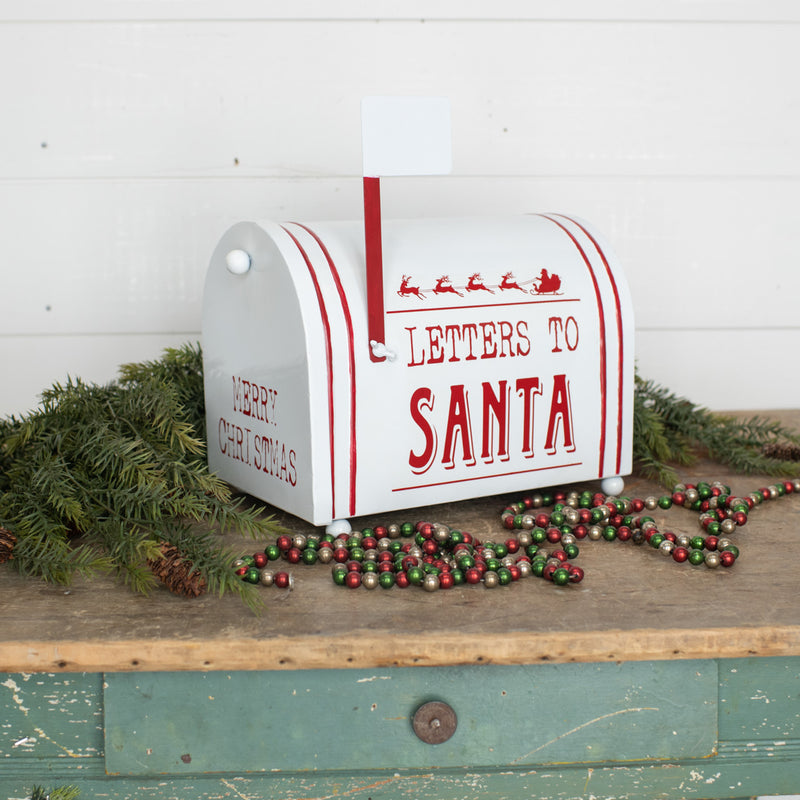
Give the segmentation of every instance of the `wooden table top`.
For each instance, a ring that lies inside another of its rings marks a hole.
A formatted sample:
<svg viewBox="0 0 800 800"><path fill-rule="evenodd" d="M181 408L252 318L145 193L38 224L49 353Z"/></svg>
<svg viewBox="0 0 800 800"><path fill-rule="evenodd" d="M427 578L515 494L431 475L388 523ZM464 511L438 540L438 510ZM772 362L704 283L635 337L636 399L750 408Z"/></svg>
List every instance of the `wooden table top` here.
<svg viewBox="0 0 800 800"><path fill-rule="evenodd" d="M532 577L503 587L463 586L429 594L418 587L350 591L332 583L329 565L293 566L294 590L261 587L267 606L257 617L235 597L208 595L189 601L160 588L148 597L137 596L111 578L101 577L64 587L22 578L7 565L0 567L0 671L48 672L77 671L293 669L581 662L800 655L800 602L797 591L800 568L800 493L755 507L747 524L732 535L742 554L732 569L711 569L674 563L647 546L584 540L577 563L585 569L584 582L563 587ZM501 496L353 520L354 529L383 522L428 520L446 523L486 539L507 539L498 514L514 496ZM699 462L684 474L685 481L722 480L740 495L776 481L762 476L740 476L709 462ZM694 535L700 533L696 514L681 508L652 512L661 529ZM665 493L655 485L636 477L628 479L624 495L640 497ZM228 536L244 555L261 548L251 540ZM800 410L768 414L800 428ZM278 514L288 526L302 533L313 529L306 522Z"/></svg>

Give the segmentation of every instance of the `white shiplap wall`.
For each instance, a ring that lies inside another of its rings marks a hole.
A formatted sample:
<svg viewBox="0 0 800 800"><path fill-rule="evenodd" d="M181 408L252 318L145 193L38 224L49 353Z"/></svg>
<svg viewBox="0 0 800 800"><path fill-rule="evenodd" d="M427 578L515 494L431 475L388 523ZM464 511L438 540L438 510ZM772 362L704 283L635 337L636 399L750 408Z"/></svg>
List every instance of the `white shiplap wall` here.
<svg viewBox="0 0 800 800"><path fill-rule="evenodd" d="M800 340L797 301L800 291L800 5L792 0L600 1L584 0L372 0L140 0L0 0L0 415L32 408L41 389L70 374L98 381L111 380L122 362L156 357L164 346L199 338L203 279L212 248L229 224L251 218L316 220L360 216L360 97L370 94L437 94L451 97L455 169L452 177L386 180L383 200L385 216L488 214L554 210L580 214L606 233L622 262L634 297L640 372L713 409L797 407L800 382L794 363Z"/></svg>

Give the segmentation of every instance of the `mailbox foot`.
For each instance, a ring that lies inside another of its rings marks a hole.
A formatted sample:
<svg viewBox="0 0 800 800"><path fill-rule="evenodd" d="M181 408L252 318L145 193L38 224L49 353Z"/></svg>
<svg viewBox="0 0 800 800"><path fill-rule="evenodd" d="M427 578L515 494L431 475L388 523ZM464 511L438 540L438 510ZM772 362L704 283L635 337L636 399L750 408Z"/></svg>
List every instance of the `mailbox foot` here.
<svg viewBox="0 0 800 800"><path fill-rule="evenodd" d="M625 482L623 478L619 476L608 477L601 480L601 491L608 496L619 496L624 489Z"/></svg>
<svg viewBox="0 0 800 800"><path fill-rule="evenodd" d="M338 519L330 522L326 527L325 532L334 536L343 533L350 533L352 529L348 519Z"/></svg>

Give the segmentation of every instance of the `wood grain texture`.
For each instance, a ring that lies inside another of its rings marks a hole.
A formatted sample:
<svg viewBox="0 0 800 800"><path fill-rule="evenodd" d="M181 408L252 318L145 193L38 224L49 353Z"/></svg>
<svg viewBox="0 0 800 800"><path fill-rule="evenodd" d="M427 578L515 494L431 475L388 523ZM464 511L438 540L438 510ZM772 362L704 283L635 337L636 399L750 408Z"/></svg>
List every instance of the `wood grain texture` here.
<svg viewBox="0 0 800 800"><path fill-rule="evenodd" d="M734 534L742 554L732 570L711 570L676 564L650 548L618 543L584 542L578 561L587 572L583 583L560 588L534 577L494 590L472 585L432 594L412 589L347 590L332 583L329 566L294 567L295 590L263 589L266 611L255 617L235 599L203 596L191 602L157 590L150 598L135 595L106 577L65 588L24 579L4 567L0 595L0 671L108 671L297 669L624 661L800 655L800 609L796 603L794 581L800 562L795 540L800 516L800 496L792 495L755 508L746 526ZM485 539L505 538L498 515L510 498L492 497L393 514L392 520L373 517L355 520L355 529L380 522L426 519L445 522ZM700 462L686 480L727 480L734 492L744 494L768 483L766 477L727 476L718 465ZM663 528L696 535L697 517L683 508L653 514ZM659 488L635 478L625 492L639 497ZM244 554L258 549L253 542L229 537L228 541ZM286 515L278 515L295 531L310 531L312 526ZM787 412L782 419L797 424L798 412Z"/></svg>

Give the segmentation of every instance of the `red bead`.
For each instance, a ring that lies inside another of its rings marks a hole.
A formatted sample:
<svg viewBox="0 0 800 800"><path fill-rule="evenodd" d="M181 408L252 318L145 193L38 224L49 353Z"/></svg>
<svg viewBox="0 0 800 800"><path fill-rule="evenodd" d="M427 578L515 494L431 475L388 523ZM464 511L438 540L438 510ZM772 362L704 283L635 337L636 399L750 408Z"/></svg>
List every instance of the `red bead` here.
<svg viewBox="0 0 800 800"><path fill-rule="evenodd" d="M732 566L736 559L735 553L728 551L721 551L720 554L720 565L724 567L728 567Z"/></svg>
<svg viewBox="0 0 800 800"><path fill-rule="evenodd" d="M384 538L388 536L388 530L385 526L379 525L373 529L376 539Z"/></svg>
<svg viewBox="0 0 800 800"><path fill-rule="evenodd" d="M561 540L562 533L560 529L553 527L549 527L546 532L546 537L549 542L555 544Z"/></svg>
<svg viewBox="0 0 800 800"><path fill-rule="evenodd" d="M550 563L545 566L543 572L543 577L549 580L553 580L552 579L553 574L558 567L554 564Z"/></svg>
<svg viewBox="0 0 800 800"><path fill-rule="evenodd" d="M289 586L290 582L290 577L288 573L284 572L276 572L273 577L273 583L275 587L281 588L285 588Z"/></svg>
<svg viewBox="0 0 800 800"><path fill-rule="evenodd" d="M746 524L748 518L747 514L742 511L734 512L733 519L738 526L742 526Z"/></svg>
<svg viewBox="0 0 800 800"><path fill-rule="evenodd" d="M276 541L276 543L280 550L284 551L288 551L292 546L292 537L284 534L279 536Z"/></svg>
<svg viewBox="0 0 800 800"><path fill-rule="evenodd" d="M684 562L688 559L689 555L689 551L686 547L678 546L672 552L672 557L676 562L680 563Z"/></svg>
<svg viewBox="0 0 800 800"><path fill-rule="evenodd" d="M468 533L469 532L462 531L461 536L462 534L463 543L468 544L475 544L472 534Z"/></svg>
<svg viewBox="0 0 800 800"><path fill-rule="evenodd" d="M670 531L667 531L663 533L663 535L664 539L668 540L673 543L677 542L677 538L674 533Z"/></svg>
<svg viewBox="0 0 800 800"><path fill-rule="evenodd" d="M525 505L526 509L529 509L533 507L534 503L533 497L527 496L522 499L523 504Z"/></svg>
<svg viewBox="0 0 800 800"><path fill-rule="evenodd" d="M565 562L568 560L568 554L563 550L559 549L554 551L551 555L551 557L556 558L560 561Z"/></svg>
<svg viewBox="0 0 800 800"><path fill-rule="evenodd" d="M511 514L502 516L502 523L505 529L512 530L515 526L514 521L515 517Z"/></svg>
<svg viewBox="0 0 800 800"><path fill-rule="evenodd" d="M603 505L605 501L605 496L600 493L595 493L592 498L592 506L597 507Z"/></svg>
<svg viewBox="0 0 800 800"><path fill-rule="evenodd" d="M388 562L393 563L394 559L394 555L389 551L383 551L378 554L376 560L379 564L383 562Z"/></svg>
<svg viewBox="0 0 800 800"><path fill-rule="evenodd" d="M355 560L351 560L346 563L346 567L349 572L361 572L363 568L361 562Z"/></svg>
<svg viewBox="0 0 800 800"><path fill-rule="evenodd" d="M465 579L467 583L472 584L476 584L480 582L482 577L482 574L479 568L475 567L471 567L466 570L465 575Z"/></svg>
<svg viewBox="0 0 800 800"><path fill-rule="evenodd" d="M794 486L792 481L784 481L783 485L786 493L788 494L793 492L794 490Z"/></svg>
<svg viewBox="0 0 800 800"><path fill-rule="evenodd" d="M339 563L343 563L347 561L349 557L349 551L345 548L341 547L334 550L333 557L335 561Z"/></svg>
<svg viewBox="0 0 800 800"><path fill-rule="evenodd" d="M439 587L442 589L449 589L454 585L455 581L454 576L448 572L444 572L439 575Z"/></svg>
<svg viewBox="0 0 800 800"><path fill-rule="evenodd" d="M377 548L377 539L373 537L369 536L362 539L361 546L364 550L375 549Z"/></svg>
<svg viewBox="0 0 800 800"><path fill-rule="evenodd" d="M512 554L518 552L520 547L518 539L510 538L505 541L508 553Z"/></svg>
<svg viewBox="0 0 800 800"><path fill-rule="evenodd" d="M437 553L439 549L439 545L435 540L431 539L426 539L423 543L421 548L425 554L430 555Z"/></svg>
<svg viewBox="0 0 800 800"><path fill-rule="evenodd" d="M570 565L568 568L569 578L570 582L577 583L581 582L584 577L584 571L580 566Z"/></svg>
<svg viewBox="0 0 800 800"><path fill-rule="evenodd" d="M563 503L566 499L566 493L563 491L557 491L553 493L554 503Z"/></svg>
<svg viewBox="0 0 800 800"><path fill-rule="evenodd" d="M426 539L432 538L434 533L434 528L433 524L424 522L419 522L416 527L417 531Z"/></svg>
<svg viewBox="0 0 800 800"><path fill-rule="evenodd" d="M590 509L584 508L579 509L579 519L581 524L585 525L590 523L592 519L592 513Z"/></svg>
<svg viewBox="0 0 800 800"><path fill-rule="evenodd" d="M395 578L395 584L397 587L404 588L409 587L410 583L408 576L406 572L398 572Z"/></svg>
<svg viewBox="0 0 800 800"><path fill-rule="evenodd" d="M268 559L265 552L258 552L253 555L254 562L254 566L258 568L263 568L268 563Z"/></svg>
<svg viewBox="0 0 800 800"><path fill-rule="evenodd" d="M624 519L623 515L619 514L614 514L608 519L609 524L618 529L623 523Z"/></svg>
<svg viewBox="0 0 800 800"><path fill-rule="evenodd" d="M718 537L712 535L707 537L706 538L704 544L705 548L709 550L716 550L718 542Z"/></svg>
<svg viewBox="0 0 800 800"><path fill-rule="evenodd" d="M413 556L407 556L402 559L401 564L403 570L407 570L411 566L420 566L420 561L417 557Z"/></svg>
<svg viewBox="0 0 800 800"><path fill-rule="evenodd" d="M295 547L291 547L285 554L286 559L291 563L296 564L300 562L302 558L302 553L299 549Z"/></svg>
<svg viewBox="0 0 800 800"><path fill-rule="evenodd" d="M639 498L634 498L631 502L631 508L634 513L640 513L644 508L644 502Z"/></svg>
<svg viewBox="0 0 800 800"><path fill-rule="evenodd" d="M572 532L576 539L584 539L588 534L588 528L583 524L579 524L574 528Z"/></svg>
<svg viewBox="0 0 800 800"><path fill-rule="evenodd" d="M627 526L623 525L618 528L617 532L617 536L618 540L623 541L627 541L631 539L632 535L632 530Z"/></svg>
<svg viewBox="0 0 800 800"><path fill-rule="evenodd" d="M519 580L521 576L521 570L517 565L512 565L508 567L508 569L511 575L512 580L515 581Z"/></svg>
<svg viewBox="0 0 800 800"><path fill-rule="evenodd" d="M243 566L236 569L235 572L236 575L241 576L245 575L248 569L248 567L247 566Z"/></svg>
<svg viewBox="0 0 800 800"><path fill-rule="evenodd" d="M544 513L541 513L535 516L535 522L536 526L542 528L546 528L550 523L550 516Z"/></svg>
<svg viewBox="0 0 800 800"><path fill-rule="evenodd" d="M345 585L350 588L356 588L360 586L362 578L360 572L351 571L346 574L345 579Z"/></svg>
<svg viewBox="0 0 800 800"><path fill-rule="evenodd" d="M377 569L378 573L389 572L393 572L395 568L393 562L378 562Z"/></svg>
<svg viewBox="0 0 800 800"><path fill-rule="evenodd" d="M686 501L686 496L684 492L675 492L672 496L673 504L683 506Z"/></svg>

